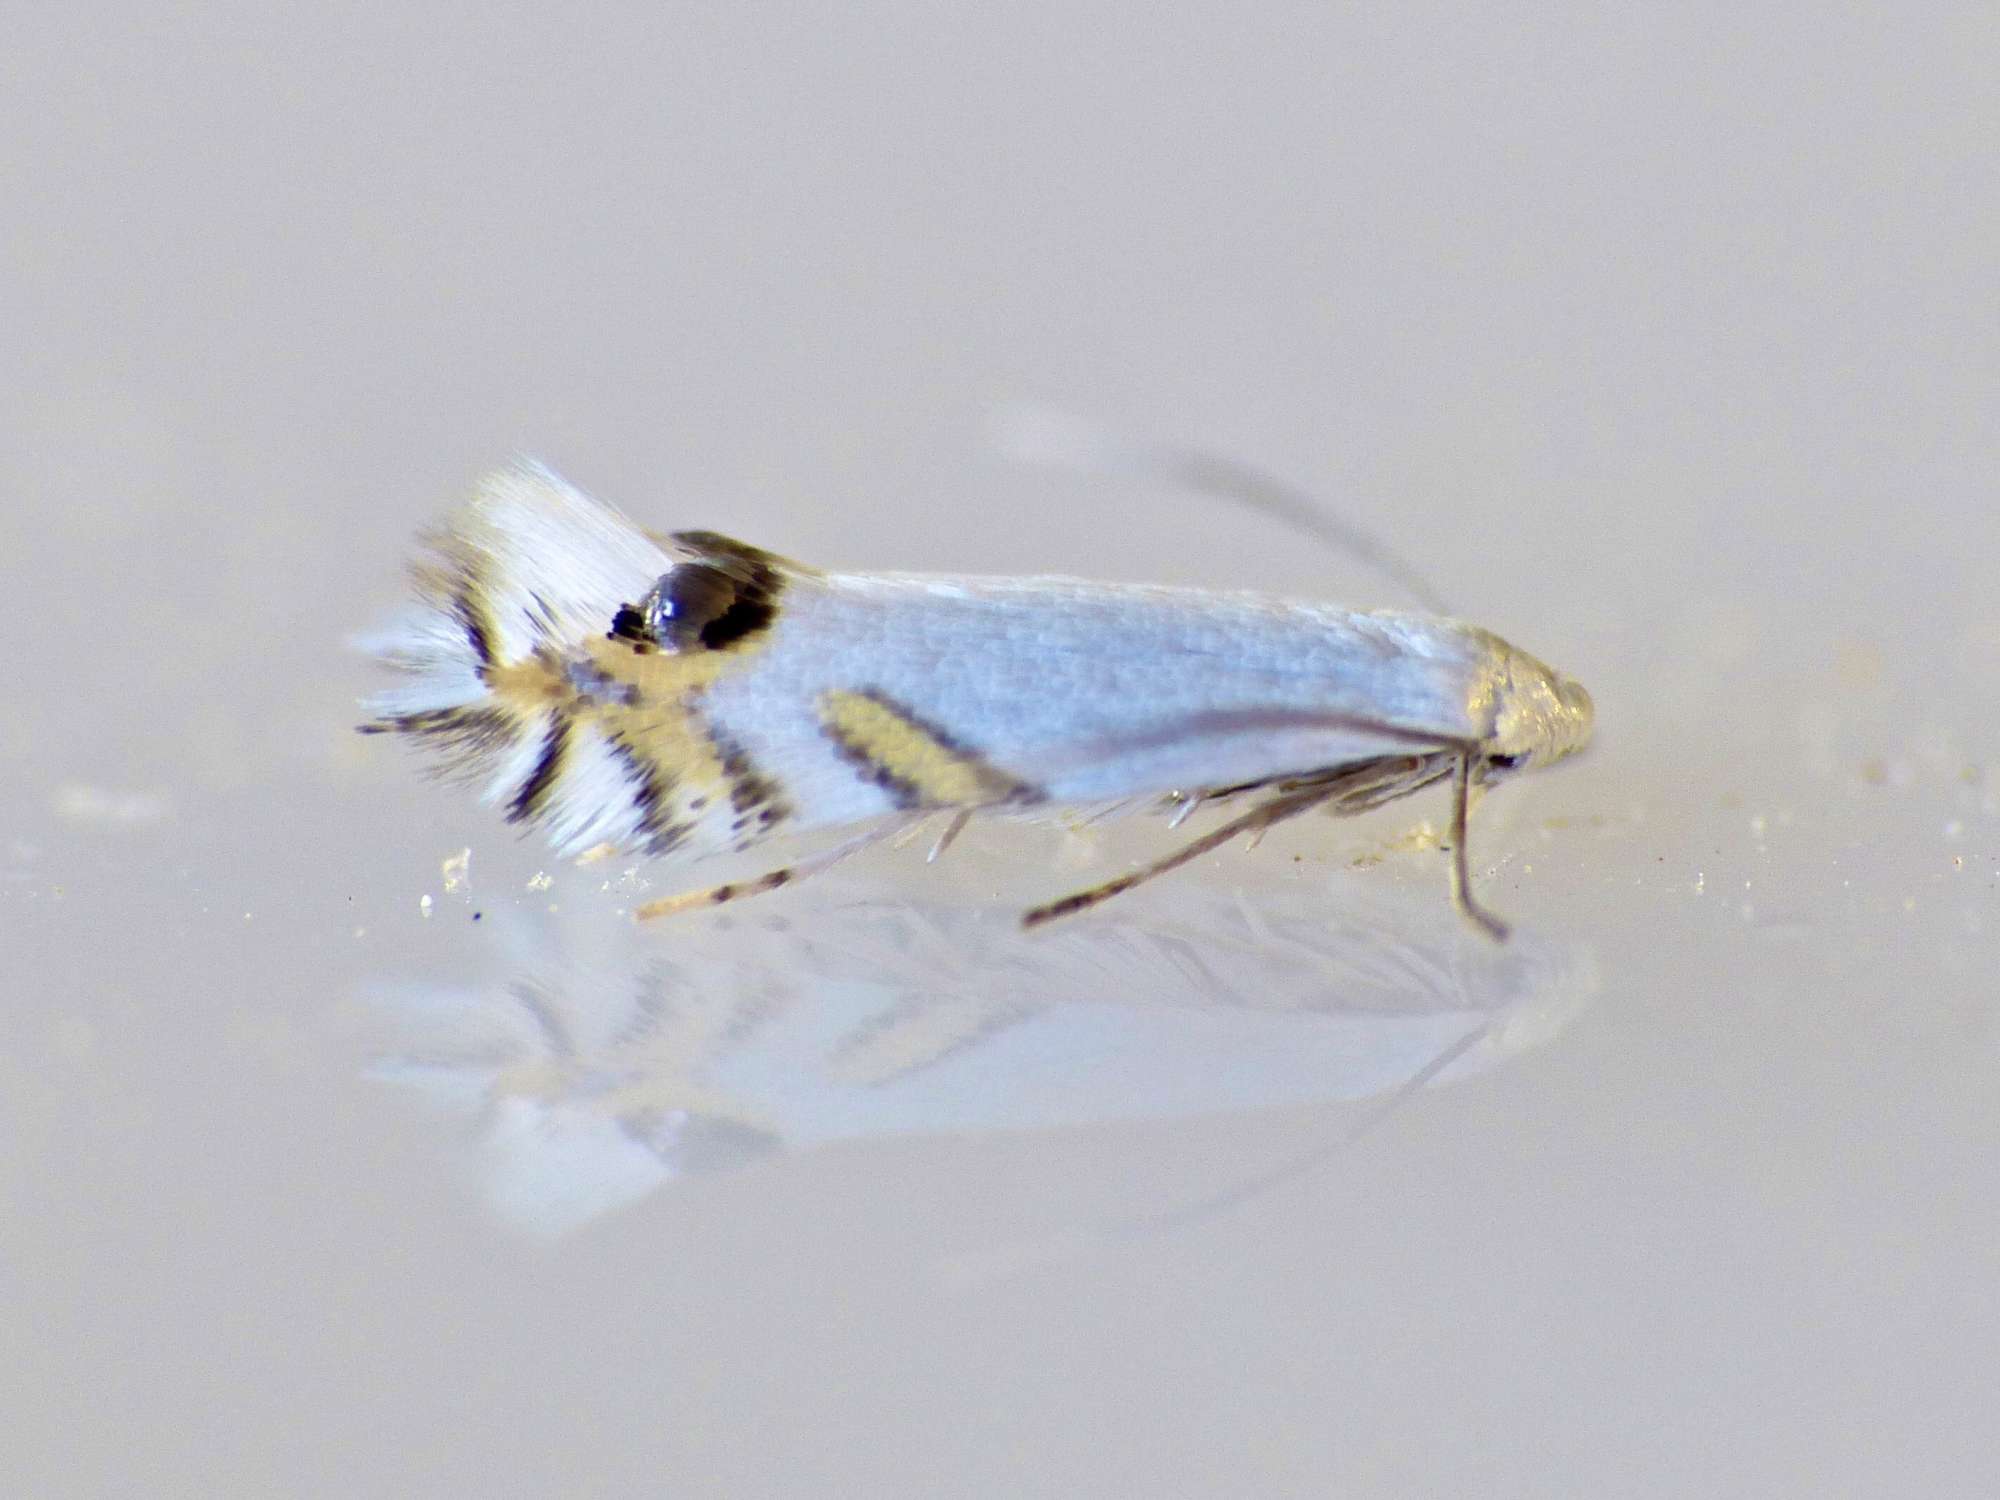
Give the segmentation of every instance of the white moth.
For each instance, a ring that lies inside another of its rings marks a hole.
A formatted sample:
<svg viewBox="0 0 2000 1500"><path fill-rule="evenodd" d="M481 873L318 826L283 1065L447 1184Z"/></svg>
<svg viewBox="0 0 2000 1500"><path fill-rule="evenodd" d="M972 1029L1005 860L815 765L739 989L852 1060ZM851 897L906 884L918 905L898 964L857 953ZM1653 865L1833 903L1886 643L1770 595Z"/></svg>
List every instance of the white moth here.
<svg viewBox="0 0 2000 1500"><path fill-rule="evenodd" d="M770 836L862 825L858 836L785 869L648 904L641 917L775 889L930 815L949 816L940 850L978 813L1029 813L1135 800L1177 812L1224 800L1248 805L1216 829L1142 868L1025 913L1028 926L1084 909L1224 844L1314 809L1354 814L1437 783L1450 783L1452 896L1460 911L1496 938L1506 931L1470 894L1465 826L1472 789L1580 750L1591 735L1592 703L1582 687L1487 631L1438 614L1350 610L1247 593L1034 578L824 573L710 532L649 533L537 466L496 473L438 533L415 570L419 602L372 647L408 680L371 700L368 731L405 733L484 781L485 797L574 856L599 847L678 858L750 848Z"/></svg>

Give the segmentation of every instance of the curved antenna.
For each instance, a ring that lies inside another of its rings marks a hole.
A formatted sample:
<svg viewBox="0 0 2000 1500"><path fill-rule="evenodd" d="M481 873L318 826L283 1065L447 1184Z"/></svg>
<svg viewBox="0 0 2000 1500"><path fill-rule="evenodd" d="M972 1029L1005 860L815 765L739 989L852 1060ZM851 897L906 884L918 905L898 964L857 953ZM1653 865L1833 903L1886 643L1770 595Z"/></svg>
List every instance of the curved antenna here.
<svg viewBox="0 0 2000 1500"><path fill-rule="evenodd" d="M1023 403L1002 405L993 412L989 424L990 439L999 452L1021 463L1091 475L1110 475L1163 483L1231 501L1272 517L1365 564L1399 585L1425 608L1441 615L1452 612L1416 567L1370 533L1329 513L1312 494L1254 466L1211 451L1128 440L1080 417L1052 408Z"/></svg>
<svg viewBox="0 0 2000 1500"><path fill-rule="evenodd" d="M1219 1217L1261 1194L1310 1175L1359 1142L1493 1032L1494 1020L1488 1019L1439 1051L1349 1128L1261 1172L1175 1208L1148 1215L1058 1232L1040 1239L1015 1242L949 1260L939 1268L944 1281L958 1289L974 1287L1051 1266Z"/></svg>

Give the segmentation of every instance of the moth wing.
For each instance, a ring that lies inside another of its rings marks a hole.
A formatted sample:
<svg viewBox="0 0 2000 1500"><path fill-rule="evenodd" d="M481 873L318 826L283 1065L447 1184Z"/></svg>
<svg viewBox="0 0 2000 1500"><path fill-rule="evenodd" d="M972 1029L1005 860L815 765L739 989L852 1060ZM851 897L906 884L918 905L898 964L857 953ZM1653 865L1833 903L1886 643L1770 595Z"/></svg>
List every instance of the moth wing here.
<svg viewBox="0 0 2000 1500"><path fill-rule="evenodd" d="M1221 796L1284 782L1309 780L1357 767L1409 765L1411 773L1442 753L1458 754L1464 743L1450 734L1360 714L1282 706L1198 710L1165 720L1155 726L1043 747L1034 757L1050 800L1062 803L1122 799L1149 791Z"/></svg>
<svg viewBox="0 0 2000 1500"><path fill-rule="evenodd" d="M798 577L819 576L818 571L804 564L711 530L686 530L667 534L663 540L670 550L682 558L707 565L742 583L755 585L773 570Z"/></svg>
<svg viewBox="0 0 2000 1500"><path fill-rule="evenodd" d="M1013 579L907 574L831 575L796 591L771 651L744 674L718 683L708 701L720 721L807 804L837 821L894 806L1095 805L1189 790L1253 785L1360 761L1432 752L1478 730L1467 712L1474 666L1454 655L1456 636L1405 621L1243 595L1053 578Z"/></svg>
<svg viewBox="0 0 2000 1500"><path fill-rule="evenodd" d="M700 852L753 840L784 814L776 788L743 764L738 749L716 734L693 706L705 688L757 648L775 616L777 594L811 571L712 532L656 537L538 465L522 464L486 478L472 499L426 537L427 551L413 568L418 598L391 627L363 644L404 679L369 702L371 731L403 734L435 754L443 770L483 782L485 800L505 807L510 821L541 826L560 851L575 855L599 845L658 854L684 846ZM639 605L664 600L656 622ZM654 623L673 627L670 638L651 634Z"/></svg>

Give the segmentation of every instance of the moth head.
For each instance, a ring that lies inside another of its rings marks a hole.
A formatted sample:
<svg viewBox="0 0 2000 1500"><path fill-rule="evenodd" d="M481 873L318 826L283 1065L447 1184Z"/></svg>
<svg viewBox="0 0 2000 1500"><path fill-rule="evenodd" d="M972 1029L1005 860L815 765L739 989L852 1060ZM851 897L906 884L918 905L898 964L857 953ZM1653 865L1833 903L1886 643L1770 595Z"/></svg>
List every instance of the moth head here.
<svg viewBox="0 0 2000 1500"><path fill-rule="evenodd" d="M762 634L775 621L780 580L774 568L756 566L730 557L698 557L677 564L658 578L653 588L638 601L620 606L611 623L609 635L642 648L675 652L740 649Z"/></svg>
<svg viewBox="0 0 2000 1500"><path fill-rule="evenodd" d="M1493 729L1485 741L1483 760L1486 780L1549 763L1582 750L1589 740L1594 726L1594 705L1583 686L1524 652L1507 645L1495 676Z"/></svg>

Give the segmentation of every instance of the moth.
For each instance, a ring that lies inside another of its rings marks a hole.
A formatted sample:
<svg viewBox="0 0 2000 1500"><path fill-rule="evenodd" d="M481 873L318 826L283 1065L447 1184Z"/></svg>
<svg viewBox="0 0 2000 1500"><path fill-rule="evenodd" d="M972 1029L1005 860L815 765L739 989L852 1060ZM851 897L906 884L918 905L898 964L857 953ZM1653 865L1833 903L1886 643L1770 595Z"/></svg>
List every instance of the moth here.
<svg viewBox="0 0 2000 1500"><path fill-rule="evenodd" d="M537 465L496 472L428 542L413 570L417 600L371 647L404 681L370 700L363 731L401 735L438 755L446 771L477 780L511 823L539 826L566 856L601 848L679 860L752 848L777 835L858 828L834 847L757 876L647 903L641 918L778 889L930 816L947 819L933 859L977 816L1139 804L1185 816L1203 804L1231 804L1235 816L1159 859L1023 914L1028 927L1082 911L1219 847L1317 809L1350 816L1441 783L1450 788L1450 888L1457 910L1498 940L1508 929L1472 895L1465 831L1473 791L1579 751L1592 734L1593 704L1583 687L1486 630L1437 614L1346 609L1255 594L1074 579L823 572L711 531L649 532Z"/></svg>

